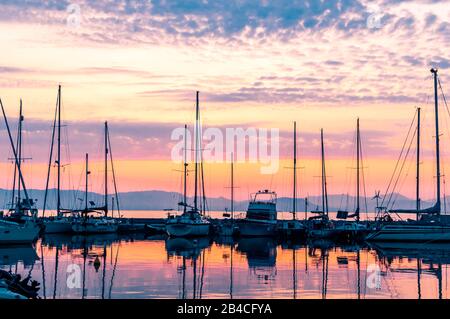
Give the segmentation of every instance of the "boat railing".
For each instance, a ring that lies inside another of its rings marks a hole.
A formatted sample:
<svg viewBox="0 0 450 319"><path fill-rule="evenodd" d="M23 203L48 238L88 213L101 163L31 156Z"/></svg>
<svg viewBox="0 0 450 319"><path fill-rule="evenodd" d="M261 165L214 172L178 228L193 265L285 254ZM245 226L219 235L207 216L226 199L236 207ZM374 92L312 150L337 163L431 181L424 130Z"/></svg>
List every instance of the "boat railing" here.
<svg viewBox="0 0 450 319"><path fill-rule="evenodd" d="M267 190L262 190L264 191L259 191L256 193L251 194L251 202L253 203L272 204L276 204L277 200L277 196L276 192L271 191ZM263 198L266 197L266 199Z"/></svg>

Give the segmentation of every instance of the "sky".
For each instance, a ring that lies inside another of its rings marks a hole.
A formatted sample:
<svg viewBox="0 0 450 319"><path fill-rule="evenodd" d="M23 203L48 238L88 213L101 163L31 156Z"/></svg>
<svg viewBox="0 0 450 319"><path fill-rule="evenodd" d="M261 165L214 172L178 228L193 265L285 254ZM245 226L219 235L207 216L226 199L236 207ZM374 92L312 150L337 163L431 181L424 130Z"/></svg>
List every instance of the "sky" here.
<svg viewBox="0 0 450 319"><path fill-rule="evenodd" d="M100 191L103 123L109 121L113 155L120 191L153 190L181 191L181 164L172 160L172 150L177 141L171 140L172 131L187 124L192 132L195 116L195 92L200 90L200 106L203 128L218 129L225 134L227 128L279 129L279 169L273 174L261 174L261 163L241 162L236 164L235 175L238 199L246 199L250 193L260 189L272 188L282 196L290 196L292 179L293 121L297 121L299 168L299 196L315 195L319 192L320 154L320 129L324 128L329 194L354 193L355 121L360 117L366 191L369 197L376 190L385 191L417 107L422 107L422 197L428 199L434 197L433 90L430 67L438 67L444 94L449 95L450 1L347 0L343 1L214 1L210 0L94 1L22 1L0 0L0 95L15 136L20 97L24 106L24 154L32 160L25 161L24 172L29 188L44 188L58 84L62 85L64 175L63 187L79 187L82 183L84 153L89 153L98 177L91 180L91 190ZM229 196L229 167L228 163L205 163L205 179L209 196ZM7 134L3 122L0 126L1 176L0 187L10 188L12 169ZM444 173L447 166L450 113L441 99L441 126L442 162ZM396 190L408 196L414 196L414 157L409 155L404 174Z"/></svg>

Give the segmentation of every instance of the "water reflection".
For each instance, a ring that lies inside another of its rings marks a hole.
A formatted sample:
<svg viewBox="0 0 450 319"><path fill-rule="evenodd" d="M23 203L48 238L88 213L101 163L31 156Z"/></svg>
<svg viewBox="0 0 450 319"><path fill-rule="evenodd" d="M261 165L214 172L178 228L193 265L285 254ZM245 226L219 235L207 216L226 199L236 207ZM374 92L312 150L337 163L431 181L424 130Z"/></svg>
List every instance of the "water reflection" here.
<svg viewBox="0 0 450 319"><path fill-rule="evenodd" d="M30 245L24 246L0 246L0 266L16 266L20 263L23 263L24 266L29 267L33 266L34 264L39 258L34 247Z"/></svg>
<svg viewBox="0 0 450 319"><path fill-rule="evenodd" d="M250 270L252 275L257 279L266 283L276 278L277 271L276 268L276 258L277 254L275 241L271 238L242 238L237 241L237 252L242 253L246 257L249 270Z"/></svg>
<svg viewBox="0 0 450 319"><path fill-rule="evenodd" d="M128 236L110 235L76 236L48 235L33 246L0 247L0 269L32 278L41 284L39 296L46 299L71 298L187 298L191 299L212 298L294 298L447 298L447 270L450 263L450 244L418 244L382 243L375 245L356 245L336 246L333 242L325 241L299 242L279 242L271 238L243 238L235 240L231 238L169 239L161 235L149 237L139 234Z"/></svg>

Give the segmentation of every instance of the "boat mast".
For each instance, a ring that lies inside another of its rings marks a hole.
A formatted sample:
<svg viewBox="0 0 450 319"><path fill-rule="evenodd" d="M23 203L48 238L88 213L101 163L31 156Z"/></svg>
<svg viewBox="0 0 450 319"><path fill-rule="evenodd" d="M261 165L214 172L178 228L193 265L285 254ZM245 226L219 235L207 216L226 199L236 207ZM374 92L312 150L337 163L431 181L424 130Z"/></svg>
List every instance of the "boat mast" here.
<svg viewBox="0 0 450 319"><path fill-rule="evenodd" d="M16 148L15 148L10 129L9 125L3 105L1 99L0 100L0 106L2 110L2 112L7 130L11 148L12 148L13 153L16 167L20 168L19 164L19 161L17 155ZM18 169L19 177L19 182L21 182L27 203L27 208L31 208L27 190L25 185L24 180L21 169Z"/></svg>
<svg viewBox="0 0 450 319"><path fill-rule="evenodd" d="M420 137L421 113L421 109L420 106L417 110L417 114L418 118L417 123L417 143L416 152L417 150L416 159L416 204L417 216L417 220L419 219L420 201Z"/></svg>
<svg viewBox="0 0 450 319"><path fill-rule="evenodd" d="M187 207L187 166L188 168L187 159L187 125L185 125L184 130L185 128L184 139L184 165L183 163L184 169L184 188L183 193L184 197L183 204L183 212L186 213Z"/></svg>
<svg viewBox="0 0 450 319"><path fill-rule="evenodd" d="M194 211L197 212L198 210L198 201L197 203L198 197L198 137L199 107L199 91L197 91L196 94L196 113L195 136L195 145L194 149L195 155L195 175L194 196Z"/></svg>
<svg viewBox="0 0 450 319"><path fill-rule="evenodd" d="M88 166L88 153L86 153L85 158L85 170L86 168L85 175L85 183L86 181L85 188L85 214L87 214L88 210L88 177L89 173Z"/></svg>
<svg viewBox="0 0 450 319"><path fill-rule="evenodd" d="M20 172L21 171L22 153L22 123L24 119L23 114L22 103L22 99L20 99L20 107L19 118L18 139L18 159L17 168ZM19 181L18 186L18 193L17 202L19 210L20 210L21 200L21 185Z"/></svg>
<svg viewBox="0 0 450 319"><path fill-rule="evenodd" d="M202 199L201 212L204 216L206 212L206 194L205 190L204 173L204 167L203 163L202 154L200 154L200 158L201 164L200 162L201 176L201 187Z"/></svg>
<svg viewBox="0 0 450 319"><path fill-rule="evenodd" d="M293 299L297 299L297 277L296 260L296 251L295 246L292 247L293 253Z"/></svg>
<svg viewBox="0 0 450 319"><path fill-rule="evenodd" d="M324 144L323 133L323 129L321 129L321 152L322 172L322 204L323 212L327 217L328 215L328 204L327 191L326 174L325 159Z"/></svg>
<svg viewBox="0 0 450 319"><path fill-rule="evenodd" d="M438 83L438 70L432 67L431 72L434 78L434 87L435 109L435 127L436 133L435 131L436 154L436 190L437 192L436 197L437 203L436 201L437 210L438 210L437 214L440 215L441 211L440 187L440 158L439 135L439 125L438 102L438 91L437 87Z"/></svg>
<svg viewBox="0 0 450 319"><path fill-rule="evenodd" d="M16 183L17 179L16 178L18 168L15 164L14 166L13 185L12 193L11 206L12 209L15 209L16 197L15 198L16 194L15 192L16 190ZM22 112L19 112L19 119L17 131L16 146L17 150L19 146L20 130L21 130L20 125L21 120L20 117L20 113ZM20 181L18 181L17 184L20 184Z"/></svg>
<svg viewBox="0 0 450 319"><path fill-rule="evenodd" d="M308 218L308 197L305 197L305 220L309 219Z"/></svg>
<svg viewBox="0 0 450 319"><path fill-rule="evenodd" d="M58 130L57 145L58 149L57 160L57 210L57 216L59 217L61 214L61 201L60 190L61 180L60 176L61 168L61 85L59 85L58 90Z"/></svg>
<svg viewBox="0 0 450 319"><path fill-rule="evenodd" d="M230 289L229 296L230 294L230 299L233 299L233 253L234 249L233 242L230 247L230 286L229 291Z"/></svg>
<svg viewBox="0 0 450 319"><path fill-rule="evenodd" d="M44 196L43 209L42 216L45 217L46 206L48 194L50 177L51 170L53 158L53 154L56 130L58 118L58 108L60 96L60 87L62 86L59 86L58 91L54 118L52 132L51 144L49 158L47 172L46 184Z"/></svg>
<svg viewBox="0 0 450 319"><path fill-rule="evenodd" d="M113 180L114 191L115 197L115 201L117 205L117 211L119 218L120 216L120 206L118 193L114 165L112 150L109 132L109 128L108 126L107 136L108 148L108 152L110 160ZM113 209L114 211L114 206Z"/></svg>
<svg viewBox="0 0 450 319"><path fill-rule="evenodd" d="M234 154L232 152L231 154L231 206L230 204L231 212L231 219L234 220L234 156L233 158Z"/></svg>
<svg viewBox="0 0 450 319"><path fill-rule="evenodd" d="M104 126L104 137L105 149L104 156L105 174L104 179L105 177L104 184L104 196L105 208L104 206L105 213L105 217L107 217L108 213L108 123L109 122L105 121Z"/></svg>
<svg viewBox="0 0 450 319"><path fill-rule="evenodd" d="M294 120L294 150L293 169L293 216L293 220L296 220L296 202L297 188L296 190L297 182L297 140L296 127L296 123Z"/></svg>
<svg viewBox="0 0 450 319"><path fill-rule="evenodd" d="M356 219L359 223L360 217L360 151L361 153L360 146L360 134L359 117L357 120L357 141L356 139L357 147L357 197L356 202L357 200L356 207Z"/></svg>

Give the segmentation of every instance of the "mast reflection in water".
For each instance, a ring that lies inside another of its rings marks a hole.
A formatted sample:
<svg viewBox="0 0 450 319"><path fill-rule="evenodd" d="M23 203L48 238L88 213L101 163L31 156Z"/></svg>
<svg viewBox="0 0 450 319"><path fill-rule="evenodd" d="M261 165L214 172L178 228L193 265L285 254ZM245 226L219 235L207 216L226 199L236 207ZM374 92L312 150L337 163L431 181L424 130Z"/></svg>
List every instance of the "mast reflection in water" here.
<svg viewBox="0 0 450 319"><path fill-rule="evenodd" d="M80 299L85 298L109 299L114 298L182 298L190 299L213 298L297 298L350 298L354 299L391 298L448 298L447 271L450 260L450 244L412 244L388 243L369 246L357 245L337 246L330 242L322 241L306 243L278 242L269 238L245 238L234 240L230 238L168 239L164 236L147 237L143 235L123 236L113 234L97 236L73 236L47 235L34 246L0 247L0 269L27 276L40 283L39 297L47 299L72 298Z"/></svg>

